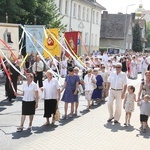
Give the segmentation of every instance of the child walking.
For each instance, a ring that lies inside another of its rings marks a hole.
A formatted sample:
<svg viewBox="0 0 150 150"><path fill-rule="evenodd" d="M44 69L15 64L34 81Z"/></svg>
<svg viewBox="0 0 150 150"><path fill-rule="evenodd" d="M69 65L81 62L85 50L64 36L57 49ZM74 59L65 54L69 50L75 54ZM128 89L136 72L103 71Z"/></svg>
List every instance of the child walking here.
<svg viewBox="0 0 150 150"><path fill-rule="evenodd" d="M141 128L144 134L146 131L146 129L148 125L147 122L148 122L148 118L150 115L150 95L145 95L143 99L144 100L140 100L142 101L138 103L138 106L140 106L140 121L142 126L141 127Z"/></svg>
<svg viewBox="0 0 150 150"><path fill-rule="evenodd" d="M134 92L135 92L135 87L131 85L129 85L128 88L128 93L126 93L124 101L123 108L124 108L126 113L125 118L125 123L124 124L125 126L130 125L130 123L131 115L134 110L134 103L136 100L136 96Z"/></svg>

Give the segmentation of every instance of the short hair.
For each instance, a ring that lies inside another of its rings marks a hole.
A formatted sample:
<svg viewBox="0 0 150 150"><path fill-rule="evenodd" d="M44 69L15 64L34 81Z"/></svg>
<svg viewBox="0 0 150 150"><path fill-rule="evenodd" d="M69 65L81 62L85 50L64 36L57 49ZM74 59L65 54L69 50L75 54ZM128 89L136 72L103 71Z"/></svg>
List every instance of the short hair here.
<svg viewBox="0 0 150 150"><path fill-rule="evenodd" d="M150 75L150 71L146 71L145 74L146 75Z"/></svg>
<svg viewBox="0 0 150 150"><path fill-rule="evenodd" d="M122 64L120 63L116 63L115 66L117 67L118 66L122 68Z"/></svg>
<svg viewBox="0 0 150 150"><path fill-rule="evenodd" d="M69 72L73 72L73 67L70 67L66 70Z"/></svg>
<svg viewBox="0 0 150 150"><path fill-rule="evenodd" d="M34 77L32 73L26 73L26 76L30 76L28 77L33 78Z"/></svg>
<svg viewBox="0 0 150 150"><path fill-rule="evenodd" d="M135 87L132 85L127 86L131 88L130 89L134 90L132 91L135 92Z"/></svg>
<svg viewBox="0 0 150 150"><path fill-rule="evenodd" d="M79 68L78 67L74 67L73 71L74 70L80 71L79 70Z"/></svg>
<svg viewBox="0 0 150 150"><path fill-rule="evenodd" d="M145 95L144 98L148 99L149 101L150 99L150 95Z"/></svg>

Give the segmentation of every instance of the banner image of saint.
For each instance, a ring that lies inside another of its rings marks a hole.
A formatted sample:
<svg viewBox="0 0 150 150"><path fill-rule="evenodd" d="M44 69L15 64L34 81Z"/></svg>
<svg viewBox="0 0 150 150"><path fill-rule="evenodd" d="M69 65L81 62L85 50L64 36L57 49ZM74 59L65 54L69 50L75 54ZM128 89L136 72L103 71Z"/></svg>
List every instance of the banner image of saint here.
<svg viewBox="0 0 150 150"><path fill-rule="evenodd" d="M43 27L45 26L41 25L25 25L26 32L27 31L33 36L29 36L32 38L30 39L26 34L26 53L30 54L32 53L36 54L37 53L36 49L36 47L38 51L42 54L43 54L43 49L38 43L38 41L41 45L43 43L44 37L44 32Z"/></svg>
<svg viewBox="0 0 150 150"><path fill-rule="evenodd" d="M65 37L67 41L67 43L66 44L69 49L71 48L75 53L76 55L78 52L77 48L78 40L78 36L79 32L78 31L75 31L71 32L65 32Z"/></svg>
<svg viewBox="0 0 150 150"><path fill-rule="evenodd" d="M18 57L19 51L19 25L17 24L1 23L0 24L0 38L12 51L16 57ZM5 45L1 43L0 46L0 48L7 57L10 58L11 54L10 52ZM1 56L1 51L0 54Z"/></svg>
<svg viewBox="0 0 150 150"><path fill-rule="evenodd" d="M56 56L60 57L61 53L60 50L60 46L56 40L55 41L55 37L58 41L59 39L58 29L59 30L58 28L54 28L52 29L47 29L46 31L47 37L44 38L44 45L46 49L52 56ZM45 51L44 51L43 55L44 53L44 58L48 58L51 56ZM52 33L53 35L53 36L51 35Z"/></svg>

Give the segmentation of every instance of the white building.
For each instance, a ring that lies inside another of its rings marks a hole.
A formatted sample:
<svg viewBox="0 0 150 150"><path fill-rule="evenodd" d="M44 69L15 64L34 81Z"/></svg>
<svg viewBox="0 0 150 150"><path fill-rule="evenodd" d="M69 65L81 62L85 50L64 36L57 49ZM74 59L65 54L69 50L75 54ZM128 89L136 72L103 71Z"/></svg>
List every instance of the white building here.
<svg viewBox="0 0 150 150"><path fill-rule="evenodd" d="M101 23L101 11L106 9L98 3L97 4L96 0L55 0L57 5L60 9L60 12L64 17L62 21L62 23L67 25L67 29L66 32L71 31L78 31L81 33L82 39L83 42L86 47L90 53L94 50L98 50L99 48L100 31ZM81 42L80 43L79 54L85 54L85 50L84 49Z"/></svg>

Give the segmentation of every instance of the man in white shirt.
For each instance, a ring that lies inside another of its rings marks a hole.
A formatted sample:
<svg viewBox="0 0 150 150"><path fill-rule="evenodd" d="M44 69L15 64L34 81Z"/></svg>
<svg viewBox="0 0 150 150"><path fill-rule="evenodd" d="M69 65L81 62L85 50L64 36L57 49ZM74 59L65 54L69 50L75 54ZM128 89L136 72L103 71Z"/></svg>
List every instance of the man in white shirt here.
<svg viewBox="0 0 150 150"><path fill-rule="evenodd" d="M114 119L114 123L118 123L119 120L121 115L122 101L122 100L125 96L127 85L127 77L126 73L125 73L121 71L122 65L121 63L116 63L116 72L111 73L108 79L108 85L107 89L108 91L110 87L110 90L108 98L108 103L109 119L108 118L107 122L111 122L112 120L113 119ZM113 113L113 103L115 99L116 101L116 107L114 115Z"/></svg>
<svg viewBox="0 0 150 150"><path fill-rule="evenodd" d="M143 56L143 58L141 62L141 66L142 74L141 73L142 77L142 81L144 81L144 77L146 70L147 72L148 63L146 57L147 56Z"/></svg>
<svg viewBox="0 0 150 150"><path fill-rule="evenodd" d="M43 73L44 65L42 61L41 60L39 55L37 55L36 58L36 60L33 65L34 81L36 84L38 80L39 87L43 87L43 81L42 83Z"/></svg>

